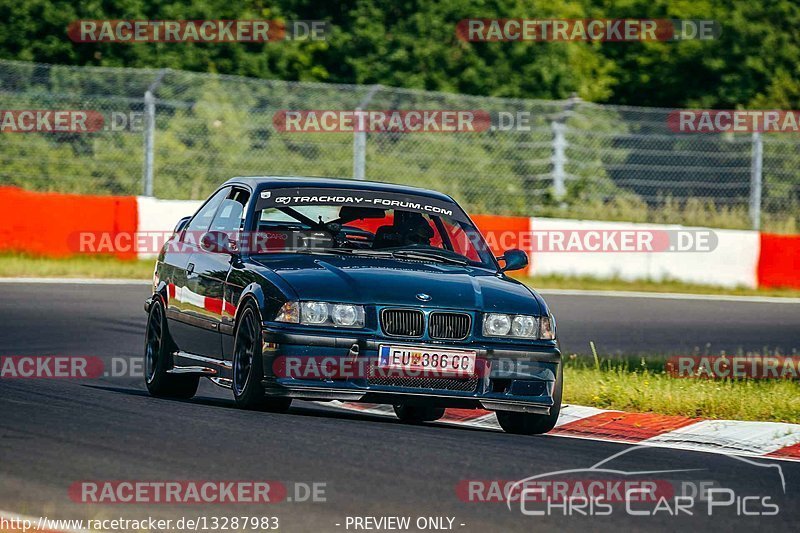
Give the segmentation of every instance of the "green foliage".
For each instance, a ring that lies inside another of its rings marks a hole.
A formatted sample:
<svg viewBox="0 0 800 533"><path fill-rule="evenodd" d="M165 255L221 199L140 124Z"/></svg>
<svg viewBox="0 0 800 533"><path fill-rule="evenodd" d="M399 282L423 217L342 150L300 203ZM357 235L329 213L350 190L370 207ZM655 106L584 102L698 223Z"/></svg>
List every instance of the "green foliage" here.
<svg viewBox="0 0 800 533"><path fill-rule="evenodd" d="M800 35L800 6L793 1L711 0L686 1L662 0L444 0L436 2L377 0L334 2L327 0L193 0L187 2L119 1L0 0L0 16L5 24L0 36L0 58L60 64L164 68L242 75L267 79L373 84L469 94L527 98L562 99L574 93L592 102L679 107L696 106L722 108L755 106L796 109L800 101ZM710 41L607 43L554 42L470 43L456 38L455 23L469 17L638 18L715 19L722 26L721 38ZM66 37L67 24L78 19L207 19L265 18L290 20L325 19L334 27L328 40L237 44L191 44L169 43L139 44L75 44Z"/></svg>

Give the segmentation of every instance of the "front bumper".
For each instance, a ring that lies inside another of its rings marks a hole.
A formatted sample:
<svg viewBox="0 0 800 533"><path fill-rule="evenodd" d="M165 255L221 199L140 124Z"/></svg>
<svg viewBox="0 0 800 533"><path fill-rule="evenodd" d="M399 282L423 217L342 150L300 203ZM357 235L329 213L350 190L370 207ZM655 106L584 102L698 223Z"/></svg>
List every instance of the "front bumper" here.
<svg viewBox="0 0 800 533"><path fill-rule="evenodd" d="M374 403L405 404L446 407L477 408L547 414L553 405L553 390L561 359L560 351L553 340L529 344L487 343L471 340L454 343L381 338L338 331L334 333L309 332L267 324L263 327L264 388L268 396L321 400L361 401ZM280 368L287 358L302 361L306 359L350 362L348 368L367 369L377 360L379 347L383 344L397 344L445 349L474 350L480 371L472 379L434 380L404 378L396 381L375 378L368 371L336 376L304 375L288 377Z"/></svg>

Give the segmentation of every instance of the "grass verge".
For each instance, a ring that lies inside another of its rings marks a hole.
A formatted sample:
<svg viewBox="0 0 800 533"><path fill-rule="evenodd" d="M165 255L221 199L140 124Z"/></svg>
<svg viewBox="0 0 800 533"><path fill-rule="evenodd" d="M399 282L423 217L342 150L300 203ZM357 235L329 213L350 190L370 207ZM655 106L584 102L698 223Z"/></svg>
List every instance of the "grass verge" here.
<svg viewBox="0 0 800 533"><path fill-rule="evenodd" d="M597 407L604 409L719 419L800 423L800 410L797 405L800 394L800 381L795 380L735 379L718 380L674 377L664 371L663 362L641 360L638 364L623 360L590 361L583 358L570 357L566 359L565 372L564 403Z"/></svg>
<svg viewBox="0 0 800 533"><path fill-rule="evenodd" d="M0 277L52 277L75 278L109 278L140 279L147 280L152 278L154 265L154 260L121 260L114 257L102 256L76 256L68 258L58 259L35 257L19 254L0 254Z"/></svg>

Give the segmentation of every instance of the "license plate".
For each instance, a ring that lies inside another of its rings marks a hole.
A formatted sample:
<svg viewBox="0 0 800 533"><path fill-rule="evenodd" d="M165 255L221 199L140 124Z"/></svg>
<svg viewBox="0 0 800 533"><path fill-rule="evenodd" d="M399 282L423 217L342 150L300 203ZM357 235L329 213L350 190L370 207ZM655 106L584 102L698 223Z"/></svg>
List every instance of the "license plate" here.
<svg viewBox="0 0 800 533"><path fill-rule="evenodd" d="M378 368L403 370L424 373L430 372L439 374L471 376L475 373L476 351L444 349L408 346L381 345L379 349Z"/></svg>

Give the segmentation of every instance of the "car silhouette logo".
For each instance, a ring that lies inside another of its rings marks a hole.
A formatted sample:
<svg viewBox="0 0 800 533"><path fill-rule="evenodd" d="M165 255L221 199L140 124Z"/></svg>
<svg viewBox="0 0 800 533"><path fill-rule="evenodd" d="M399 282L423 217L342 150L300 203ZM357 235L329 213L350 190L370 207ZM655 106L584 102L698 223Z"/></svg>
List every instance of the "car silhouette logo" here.
<svg viewBox="0 0 800 533"><path fill-rule="evenodd" d="M417 299L424 302L430 301L432 299L430 295L423 293L419 293L415 295Z"/></svg>

